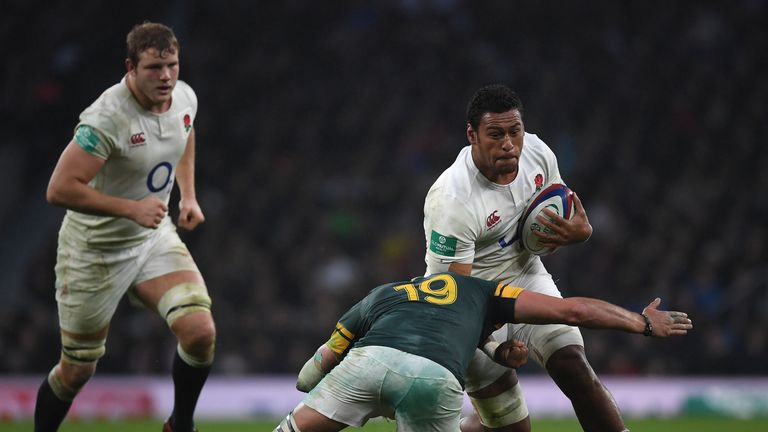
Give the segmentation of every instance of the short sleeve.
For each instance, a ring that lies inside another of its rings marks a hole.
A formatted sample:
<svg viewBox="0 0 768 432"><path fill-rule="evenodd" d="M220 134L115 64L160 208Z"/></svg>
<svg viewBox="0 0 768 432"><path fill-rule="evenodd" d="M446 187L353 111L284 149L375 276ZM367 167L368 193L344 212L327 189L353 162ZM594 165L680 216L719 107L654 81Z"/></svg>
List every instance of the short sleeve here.
<svg viewBox="0 0 768 432"><path fill-rule="evenodd" d="M462 203L452 197L436 196L431 195L427 197L425 208L424 228L426 239L427 259L435 264L440 263L444 264L454 262L471 263L474 258L476 240L478 236L477 230L473 227L474 223L472 216L466 207L466 203Z"/></svg>
<svg viewBox="0 0 768 432"><path fill-rule="evenodd" d="M112 148L111 141L106 138L105 135L90 125L85 124L81 124L76 128L73 140L84 150L90 154L106 160L111 152Z"/></svg>
<svg viewBox="0 0 768 432"><path fill-rule="evenodd" d="M342 316L337 323L335 328L326 344L333 352L340 356L345 355L347 351L351 348L355 341L360 338L363 327L363 318L361 312L361 304L357 303Z"/></svg>

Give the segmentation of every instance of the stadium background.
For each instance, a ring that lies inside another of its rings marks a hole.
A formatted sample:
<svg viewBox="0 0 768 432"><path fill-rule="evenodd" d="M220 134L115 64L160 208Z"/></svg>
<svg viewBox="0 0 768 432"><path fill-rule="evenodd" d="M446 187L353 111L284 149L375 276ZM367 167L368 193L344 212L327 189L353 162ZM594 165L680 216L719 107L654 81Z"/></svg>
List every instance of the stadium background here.
<svg viewBox="0 0 768 432"><path fill-rule="evenodd" d="M423 271L422 202L429 186L466 143L464 108L476 87L491 82L507 83L523 97L526 130L538 134L559 155L561 173L583 201L596 232L587 243L561 250L544 260L566 296L597 296L638 311L657 295L666 307L689 311L697 327L688 337L663 342L611 332L584 331L590 362L602 376L768 376L768 250L768 202L761 188L768 185L768 151L763 143L768 127L768 13L765 1L505 1L413 0L391 1L174 2L4 1L0 22L0 121L3 129L0 144L0 269L4 278L0 317L0 376L44 376L58 356L58 333L53 288L56 233L64 212L45 203L45 185L58 156L71 137L78 113L124 74L124 35L137 21L156 20L173 26L181 42L181 77L195 88L199 97L197 187L207 221L198 231L182 234L202 270L212 294L219 336L214 376L293 374L327 336L340 312L378 283L415 276ZM169 372L173 342L162 322L124 303L114 320L99 374L158 375ZM530 364L521 374L540 375L540 368Z"/></svg>

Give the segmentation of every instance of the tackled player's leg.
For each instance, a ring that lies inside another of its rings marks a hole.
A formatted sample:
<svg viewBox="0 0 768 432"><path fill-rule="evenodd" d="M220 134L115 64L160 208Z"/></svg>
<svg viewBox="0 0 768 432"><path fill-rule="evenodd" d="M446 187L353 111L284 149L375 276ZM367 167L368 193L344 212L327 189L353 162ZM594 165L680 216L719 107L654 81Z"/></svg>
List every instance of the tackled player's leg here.
<svg viewBox="0 0 768 432"><path fill-rule="evenodd" d="M462 420L460 426L462 432L477 432L487 430L497 430L515 432L527 432L531 431L529 414L515 370L506 368L496 363L480 350L476 350L475 355L467 371L465 387L474 408L475 412ZM506 327L499 332L506 333Z"/></svg>
<svg viewBox="0 0 768 432"><path fill-rule="evenodd" d="M617 406L611 395L593 371L586 358L583 338L578 327L556 324L541 325L521 324L509 324L507 338L524 341L529 348L530 358L546 369L552 379L570 400L584 431L618 432L626 429ZM540 260L535 260L526 272L512 282L517 286L522 286L540 293L557 297L562 297L551 276L546 270Z"/></svg>
<svg viewBox="0 0 768 432"><path fill-rule="evenodd" d="M531 431L530 417L522 395L515 371L509 370L497 380L485 388L468 394L476 411L461 420L461 432L479 432L491 430L514 432L527 432ZM481 417L478 413L482 413L484 421Z"/></svg>
<svg viewBox="0 0 768 432"><path fill-rule="evenodd" d="M571 345L559 349L550 356L546 364L546 368L549 374L561 390L571 401L578 419L584 431L626 431L619 409L610 393L600 380L593 370L586 357L583 346Z"/></svg>

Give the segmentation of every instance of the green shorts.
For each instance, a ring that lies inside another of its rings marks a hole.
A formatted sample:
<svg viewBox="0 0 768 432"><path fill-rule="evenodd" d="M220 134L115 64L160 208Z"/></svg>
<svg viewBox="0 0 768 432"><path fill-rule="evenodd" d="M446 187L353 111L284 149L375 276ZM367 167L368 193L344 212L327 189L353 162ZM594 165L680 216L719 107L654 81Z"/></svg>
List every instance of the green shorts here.
<svg viewBox="0 0 768 432"><path fill-rule="evenodd" d="M463 399L463 390L455 376L447 369L431 360L388 347L368 346L352 349L339 365L332 370L304 399L304 404L331 419L353 426L360 427L373 417L383 416L396 419L398 431L417 431L458 432Z"/></svg>
<svg viewBox="0 0 768 432"><path fill-rule="evenodd" d="M58 305L59 321L61 329L73 333L93 333L105 327L110 321L122 297L137 284L176 271L199 271L185 244L180 239L173 224L165 223L159 228L143 243L125 249L103 250L88 248L64 231L60 232L55 271L56 275L56 298Z"/></svg>

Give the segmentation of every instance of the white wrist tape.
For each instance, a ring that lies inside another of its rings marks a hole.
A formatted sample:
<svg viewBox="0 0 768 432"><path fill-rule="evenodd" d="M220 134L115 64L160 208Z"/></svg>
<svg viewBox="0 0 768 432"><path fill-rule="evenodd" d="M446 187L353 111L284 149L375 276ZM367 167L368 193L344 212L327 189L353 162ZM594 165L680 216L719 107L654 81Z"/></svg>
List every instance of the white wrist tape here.
<svg viewBox="0 0 768 432"><path fill-rule="evenodd" d="M494 340L492 340L488 342L482 347L482 351L492 359L495 360L495 354L497 349L500 345L500 343Z"/></svg>

